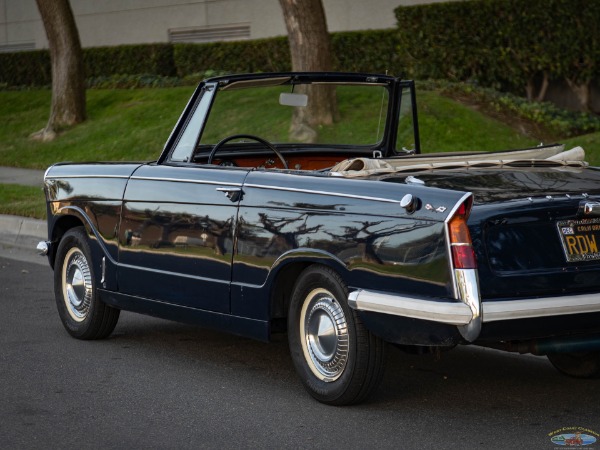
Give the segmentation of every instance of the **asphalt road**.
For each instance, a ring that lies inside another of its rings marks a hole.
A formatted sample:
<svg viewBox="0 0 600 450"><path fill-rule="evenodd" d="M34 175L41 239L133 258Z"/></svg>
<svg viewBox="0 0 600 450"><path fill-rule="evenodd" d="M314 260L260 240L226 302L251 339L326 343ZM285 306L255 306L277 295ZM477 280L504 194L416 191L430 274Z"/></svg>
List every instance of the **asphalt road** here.
<svg viewBox="0 0 600 450"><path fill-rule="evenodd" d="M408 355L391 347L386 375L380 388L367 404L351 407L330 407L319 404L305 393L294 372L284 336L270 345L185 325L123 312L114 334L107 340L83 343L68 336L58 319L52 293L52 273L48 266L0 258L0 445L1 449L218 448L353 448L439 449L446 448L539 449L554 448L548 434L564 427L577 426L600 432L600 380L575 380L559 375L544 358L508 354L480 348L459 348L438 357Z"/></svg>

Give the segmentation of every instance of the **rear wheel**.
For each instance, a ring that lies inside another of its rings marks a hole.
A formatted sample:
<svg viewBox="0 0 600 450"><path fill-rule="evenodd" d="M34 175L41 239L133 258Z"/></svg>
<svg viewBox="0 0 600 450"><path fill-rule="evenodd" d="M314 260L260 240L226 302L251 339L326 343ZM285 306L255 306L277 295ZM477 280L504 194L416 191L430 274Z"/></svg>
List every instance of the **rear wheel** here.
<svg viewBox="0 0 600 450"><path fill-rule="evenodd" d="M574 377L581 378L595 378L600 377L600 352L594 352L562 353L548 354L547 357L557 370L564 374Z"/></svg>
<svg viewBox="0 0 600 450"><path fill-rule="evenodd" d="M288 317L288 337L292 358L296 369L305 387L312 396L324 403L334 405L345 405L357 403L365 399L379 384L383 374L385 358L385 343L367 330L356 313L347 304L348 293L347 288L337 273L324 266L311 266L303 271L295 284Z"/></svg>
<svg viewBox="0 0 600 450"><path fill-rule="evenodd" d="M54 288L58 312L62 322L67 331L74 337L81 339L99 339L107 337L114 329L118 321L120 310L110 307L99 300L97 296L91 253L84 228L78 227L70 230L64 235L58 246L54 271Z"/></svg>

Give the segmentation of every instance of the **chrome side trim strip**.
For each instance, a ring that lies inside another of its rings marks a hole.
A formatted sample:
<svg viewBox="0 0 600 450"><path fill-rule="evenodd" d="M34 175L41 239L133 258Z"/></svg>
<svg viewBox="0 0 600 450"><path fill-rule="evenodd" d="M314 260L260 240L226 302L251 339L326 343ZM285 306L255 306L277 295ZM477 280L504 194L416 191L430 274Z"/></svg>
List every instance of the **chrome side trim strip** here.
<svg viewBox="0 0 600 450"><path fill-rule="evenodd" d="M105 288L106 276L106 258L107 257L103 256L101 262L101 278L100 282Z"/></svg>
<svg viewBox="0 0 600 450"><path fill-rule="evenodd" d="M189 183L210 185L229 186L234 186L239 187L243 186L243 183L224 182L214 181L209 181L194 179L177 178L165 177L152 177L134 176L129 177L131 180L152 181L161 181L174 182Z"/></svg>
<svg viewBox="0 0 600 450"><path fill-rule="evenodd" d="M71 179L75 178L75 179L98 178L103 179L101 178L118 179L129 179L129 176L117 175L51 175L49 176L45 176L45 179Z"/></svg>
<svg viewBox="0 0 600 450"><path fill-rule="evenodd" d="M492 301L483 301L483 323L497 321L544 317L563 315L587 313L600 312L600 293L592 293L594 294L570 295L558 297L550 297L522 300Z"/></svg>
<svg viewBox="0 0 600 450"><path fill-rule="evenodd" d="M270 189L282 191L304 193L328 196L358 199L374 201L389 203L400 204L400 200L391 199L376 197L342 193L306 189L290 188L290 187L240 183L212 181L193 179L166 177L155 177L133 176L129 177L125 176L97 175L67 175L63 176L51 176L47 179L83 178L115 178L136 180L143 181L160 181L212 185L244 187L250 187L258 189Z"/></svg>
<svg viewBox="0 0 600 450"><path fill-rule="evenodd" d="M182 273L153 268L121 263L117 263L118 268L123 268L137 270L145 272L158 274L163 275L175 276L183 278L201 281L208 281L220 284L230 284L230 280L223 280Z"/></svg>
<svg viewBox="0 0 600 450"><path fill-rule="evenodd" d="M465 303L457 302L439 302L428 300L359 289L350 293L348 299L348 303L351 308L362 311L368 311L394 315L455 325L467 326L472 321L472 313L469 307Z"/></svg>
<svg viewBox="0 0 600 450"><path fill-rule="evenodd" d="M388 199L384 198L341 193L306 189L302 189L279 186L263 185L246 183L243 187L249 187L259 189L268 189L291 192L295 192L321 195L328 196L350 198L376 201L390 203L400 204L400 200Z"/></svg>
<svg viewBox="0 0 600 450"><path fill-rule="evenodd" d="M45 170L43 180L45 181L48 176L49 171L55 166L53 165L51 166L50 166Z"/></svg>

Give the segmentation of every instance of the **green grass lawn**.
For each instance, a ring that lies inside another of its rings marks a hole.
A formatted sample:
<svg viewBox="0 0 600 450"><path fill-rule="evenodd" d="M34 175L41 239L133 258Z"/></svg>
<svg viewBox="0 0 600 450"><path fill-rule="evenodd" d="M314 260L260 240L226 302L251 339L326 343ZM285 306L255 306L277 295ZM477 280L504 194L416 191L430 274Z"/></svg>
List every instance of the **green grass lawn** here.
<svg viewBox="0 0 600 450"><path fill-rule="evenodd" d="M87 95L87 108L88 120L79 126L63 131L55 141L46 143L32 141L28 135L43 128L48 118L50 101L50 90L0 92L0 165L43 169L56 162L69 161L153 160L157 158L176 121L193 91L189 86L166 89L107 90L88 90Z"/></svg>
<svg viewBox="0 0 600 450"><path fill-rule="evenodd" d="M88 121L78 126L62 131L55 141L47 143L32 141L28 135L43 128L49 116L50 90L0 91L0 165L29 168L44 169L55 162L66 161L140 161L155 160L159 156L164 144L193 90L190 86L177 88L121 90L87 90ZM475 109L431 91L422 91L417 93L422 152L483 150L488 151L527 147L539 144L540 140L522 133L517 129L483 114ZM37 217L44 216L43 195L40 189L7 185L1 185L0 190L0 213L16 214ZM586 150L588 161L593 165L600 165L600 132L579 137L561 140L569 148L580 145ZM357 123L352 129L358 133L365 129L364 124ZM361 121L361 114L351 114L350 120ZM261 116L270 117L265 114L254 118L259 121ZM373 139L365 136L365 142Z"/></svg>
<svg viewBox="0 0 600 450"><path fill-rule="evenodd" d="M600 132L598 132L589 134L568 139L561 140L561 143L564 143L566 148L572 148L580 145L586 152L586 161L590 163L590 165L596 166L600 166Z"/></svg>
<svg viewBox="0 0 600 450"><path fill-rule="evenodd" d="M37 218L45 218L46 213L45 200L43 189L39 187L23 186L11 184L0 184L0 214L6 214Z"/></svg>
<svg viewBox="0 0 600 450"><path fill-rule="evenodd" d="M449 98L440 96L434 91L417 92L417 104L422 152L427 153L453 151L493 151L531 147L536 145L540 142L534 138L524 135L505 124L482 114Z"/></svg>

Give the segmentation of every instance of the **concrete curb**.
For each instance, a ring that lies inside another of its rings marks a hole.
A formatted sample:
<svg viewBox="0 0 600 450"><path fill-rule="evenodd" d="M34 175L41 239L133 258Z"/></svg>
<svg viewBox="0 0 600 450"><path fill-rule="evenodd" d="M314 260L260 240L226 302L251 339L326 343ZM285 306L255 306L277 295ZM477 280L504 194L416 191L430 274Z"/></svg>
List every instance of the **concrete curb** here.
<svg viewBox="0 0 600 450"><path fill-rule="evenodd" d="M12 259L37 263L42 264L47 264L47 259L39 256L36 250L37 243L41 240L47 240L47 225L45 220L40 220L16 216L0 214L0 256Z"/></svg>
<svg viewBox="0 0 600 450"><path fill-rule="evenodd" d="M36 250L37 243L41 240L47 239L47 225L45 220L39 220L17 216L0 214L0 257L4 257L24 261L33 262L41 264L47 264L47 259L39 256ZM0 166L0 184L15 184L39 187L43 186L44 171Z"/></svg>
<svg viewBox="0 0 600 450"><path fill-rule="evenodd" d="M17 216L0 214L0 235L9 242L17 243L25 237L33 237L41 239L47 238L47 224L45 220L34 219Z"/></svg>

